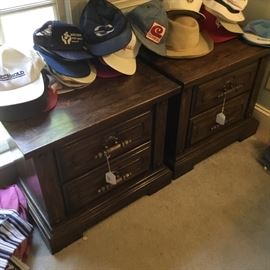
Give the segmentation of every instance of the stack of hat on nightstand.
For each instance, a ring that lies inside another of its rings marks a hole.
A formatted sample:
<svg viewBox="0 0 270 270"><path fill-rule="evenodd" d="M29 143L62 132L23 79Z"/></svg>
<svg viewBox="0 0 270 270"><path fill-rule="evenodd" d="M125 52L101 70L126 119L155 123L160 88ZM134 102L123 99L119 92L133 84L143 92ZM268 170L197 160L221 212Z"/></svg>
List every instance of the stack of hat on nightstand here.
<svg viewBox="0 0 270 270"><path fill-rule="evenodd" d="M65 92L84 87L88 85L94 81L96 77L96 71L94 66L90 64L89 60L92 56L85 48L84 40L81 32L77 26L58 21L48 21L34 32L33 38L34 42L34 47L42 56L47 64L47 69L51 76L65 88L58 88L58 93Z"/></svg>
<svg viewBox="0 0 270 270"><path fill-rule="evenodd" d="M140 47L140 43L135 36L127 19L121 11L117 7L105 0L90 0L83 10L80 19L80 27L86 41L86 46L91 54L96 57L95 62L98 71L97 75L104 78L118 76L121 74L132 75L136 72L136 57ZM117 72L113 72L114 69Z"/></svg>
<svg viewBox="0 0 270 270"><path fill-rule="evenodd" d="M203 0L204 8L202 8L202 13L206 16L206 20L201 24L202 29L208 32L208 33L214 41L216 43L223 42L237 37L244 32L243 31L238 23L244 21L244 16L242 12L246 6L249 0Z"/></svg>

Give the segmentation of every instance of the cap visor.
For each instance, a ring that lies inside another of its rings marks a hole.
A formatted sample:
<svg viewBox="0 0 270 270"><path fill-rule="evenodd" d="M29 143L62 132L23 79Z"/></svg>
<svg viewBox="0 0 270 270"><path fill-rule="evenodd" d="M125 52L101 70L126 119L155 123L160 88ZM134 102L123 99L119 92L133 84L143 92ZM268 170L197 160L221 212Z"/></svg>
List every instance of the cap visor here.
<svg viewBox="0 0 270 270"><path fill-rule="evenodd" d="M5 106L18 104L28 102L36 99L40 97L43 93L45 88L42 74L40 72L40 75L38 79L31 83L19 88L11 90L1 91L0 92L0 106Z"/></svg>
<svg viewBox="0 0 270 270"><path fill-rule="evenodd" d="M231 23L223 20L219 20L220 24L228 31L234 33L242 34L243 32L242 28L236 23Z"/></svg>
<svg viewBox="0 0 270 270"><path fill-rule="evenodd" d="M136 58L123 58L118 56L114 54L109 54L111 55L104 56L102 57L104 62L112 68L124 74L129 75L133 75L136 71Z"/></svg>
<svg viewBox="0 0 270 270"><path fill-rule="evenodd" d="M72 77L83 77L87 76L90 72L89 67L87 61L77 61L76 63L62 60L54 58L54 57L49 55L42 52L40 52L45 61L49 66L60 74Z"/></svg>

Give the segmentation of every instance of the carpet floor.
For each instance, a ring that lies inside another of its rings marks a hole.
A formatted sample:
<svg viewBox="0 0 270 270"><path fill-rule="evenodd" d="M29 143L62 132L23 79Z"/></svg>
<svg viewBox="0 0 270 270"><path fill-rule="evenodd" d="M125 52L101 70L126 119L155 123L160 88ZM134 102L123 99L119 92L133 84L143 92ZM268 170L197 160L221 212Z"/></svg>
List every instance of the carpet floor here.
<svg viewBox="0 0 270 270"><path fill-rule="evenodd" d="M235 143L222 150L196 165L194 169L151 196L146 196L131 204L85 232L85 236L54 255L49 253L37 230L34 231L33 240L27 263L33 270L59 270L158 270L270 270L270 173L264 170L261 164L257 160L258 156L265 147L253 136L244 141Z"/></svg>

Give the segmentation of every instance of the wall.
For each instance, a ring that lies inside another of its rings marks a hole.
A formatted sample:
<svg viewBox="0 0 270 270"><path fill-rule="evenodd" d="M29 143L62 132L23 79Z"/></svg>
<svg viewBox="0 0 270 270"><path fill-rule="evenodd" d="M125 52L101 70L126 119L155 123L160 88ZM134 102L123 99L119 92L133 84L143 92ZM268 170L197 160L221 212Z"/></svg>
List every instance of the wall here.
<svg viewBox="0 0 270 270"><path fill-rule="evenodd" d="M250 0L244 12L246 18L245 23L246 23L252 20L259 19L269 19L270 21L270 0ZM270 56L269 58L268 64L267 66L265 75L262 81L261 87L258 98L257 103L261 105L270 111L270 75L269 77L270 71ZM266 88L266 83L269 87Z"/></svg>

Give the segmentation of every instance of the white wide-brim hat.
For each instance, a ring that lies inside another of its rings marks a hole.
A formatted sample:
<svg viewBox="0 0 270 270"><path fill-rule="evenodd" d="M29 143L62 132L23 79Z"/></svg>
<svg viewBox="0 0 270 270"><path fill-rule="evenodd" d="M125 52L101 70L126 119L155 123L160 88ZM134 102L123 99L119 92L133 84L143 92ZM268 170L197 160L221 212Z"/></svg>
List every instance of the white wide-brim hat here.
<svg viewBox="0 0 270 270"><path fill-rule="evenodd" d="M170 16L173 15L184 15L191 16L199 20L203 20L206 18L205 17L200 11L200 9L202 5L202 0L176 0L162 0L162 4L164 8L168 13Z"/></svg>
<svg viewBox="0 0 270 270"><path fill-rule="evenodd" d="M223 0L203 0L203 4L205 5L207 11L220 18L227 21L232 22L240 22L245 20L245 18L242 12L243 11L234 10L223 2L221 1Z"/></svg>
<svg viewBox="0 0 270 270"><path fill-rule="evenodd" d="M230 22L220 19L218 19L218 22L228 31L232 33L241 34L243 33L243 31L239 24L237 23Z"/></svg>
<svg viewBox="0 0 270 270"><path fill-rule="evenodd" d="M166 45L167 51L166 56L172 58L194 58L203 56L209 53L213 50L214 46L213 40L205 33L200 33L199 25L197 21L193 17L185 16L174 17L174 21L169 19L169 33Z"/></svg>

